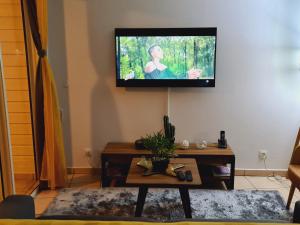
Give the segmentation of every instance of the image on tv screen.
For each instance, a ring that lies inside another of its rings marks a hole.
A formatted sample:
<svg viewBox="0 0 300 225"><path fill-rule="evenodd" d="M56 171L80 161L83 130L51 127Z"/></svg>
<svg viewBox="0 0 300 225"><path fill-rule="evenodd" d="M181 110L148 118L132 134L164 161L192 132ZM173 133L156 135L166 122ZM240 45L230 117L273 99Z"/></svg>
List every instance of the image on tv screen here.
<svg viewBox="0 0 300 225"><path fill-rule="evenodd" d="M215 56L216 36L116 36L117 65L119 79L129 80L132 79L204 79L206 80L215 78Z"/></svg>

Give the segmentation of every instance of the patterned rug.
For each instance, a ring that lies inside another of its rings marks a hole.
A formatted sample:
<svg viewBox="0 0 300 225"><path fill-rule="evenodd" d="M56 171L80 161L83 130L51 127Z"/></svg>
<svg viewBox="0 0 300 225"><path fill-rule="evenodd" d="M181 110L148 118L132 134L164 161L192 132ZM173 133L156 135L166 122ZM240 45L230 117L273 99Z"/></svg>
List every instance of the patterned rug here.
<svg viewBox="0 0 300 225"><path fill-rule="evenodd" d="M193 218L210 219L228 219L251 220L277 220L290 221L291 217L290 212L285 209L285 204L278 191L235 190L233 191L209 190L190 190L192 213ZM133 217L138 193L138 189L134 188L105 188L101 189L62 189L43 215L43 216L60 215L83 215L94 216L98 215L107 216L112 216ZM178 189L149 189L144 207L143 217L160 220L161 221L184 218L184 214Z"/></svg>

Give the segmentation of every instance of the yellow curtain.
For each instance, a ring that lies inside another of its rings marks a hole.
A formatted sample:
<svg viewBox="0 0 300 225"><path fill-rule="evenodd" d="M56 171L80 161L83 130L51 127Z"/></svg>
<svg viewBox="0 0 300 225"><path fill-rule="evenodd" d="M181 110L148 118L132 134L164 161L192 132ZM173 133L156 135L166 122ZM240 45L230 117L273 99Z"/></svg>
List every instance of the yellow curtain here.
<svg viewBox="0 0 300 225"><path fill-rule="evenodd" d="M67 172L66 168L64 146L61 120L59 104L54 77L54 76L48 61L47 55L41 58L42 75L44 98L44 115L45 137L44 148L41 169L40 180L47 180L49 188L53 189L57 187L63 187L66 185L67 177ZM39 32L42 45L42 49L47 49L48 43L48 35L47 12L47 0L36 0L37 16ZM33 65L36 65L37 51L30 49L31 54L34 53L32 57ZM29 25L28 20L25 24ZM26 4L26 0L22 2ZM29 45L34 47L34 44Z"/></svg>
<svg viewBox="0 0 300 225"><path fill-rule="evenodd" d="M48 180L48 186L52 189L56 187L61 187L65 186L67 179L67 173L66 168L64 147L60 111L55 82L53 73L49 64L47 56L44 56L41 61L42 65L43 84L44 90L44 110L45 132L45 141L43 158L42 162L41 179L45 179ZM43 49L47 49L48 43L48 35L47 12L47 0L37 0L36 2L39 28L42 46Z"/></svg>

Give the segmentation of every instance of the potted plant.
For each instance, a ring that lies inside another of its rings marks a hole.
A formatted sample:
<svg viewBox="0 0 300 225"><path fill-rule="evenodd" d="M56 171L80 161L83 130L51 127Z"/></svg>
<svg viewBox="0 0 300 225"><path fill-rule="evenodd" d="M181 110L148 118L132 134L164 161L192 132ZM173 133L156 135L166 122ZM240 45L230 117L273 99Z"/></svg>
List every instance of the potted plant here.
<svg viewBox="0 0 300 225"><path fill-rule="evenodd" d="M164 135L161 131L160 131L151 135L147 135L143 140L144 147L152 152L152 159L151 157L152 163L152 170L156 172L164 172L167 168L169 163L169 159L174 156L175 146L175 145L172 140Z"/></svg>

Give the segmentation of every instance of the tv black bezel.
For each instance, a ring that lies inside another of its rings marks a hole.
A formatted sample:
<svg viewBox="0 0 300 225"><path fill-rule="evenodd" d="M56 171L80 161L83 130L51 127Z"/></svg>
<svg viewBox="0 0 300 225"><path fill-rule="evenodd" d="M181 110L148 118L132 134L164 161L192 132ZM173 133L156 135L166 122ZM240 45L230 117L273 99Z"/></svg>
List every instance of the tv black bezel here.
<svg viewBox="0 0 300 225"><path fill-rule="evenodd" d="M116 58L115 62L116 66L116 87L215 87L216 73L216 58L217 36L217 27L208 27L206 28L115 28L115 52ZM142 79L132 79L128 80L120 79L119 58L120 57L117 52L117 44L118 46L117 37L122 36L215 36L215 44L214 67L214 79L200 79L191 80L181 79L162 79L158 80Z"/></svg>

